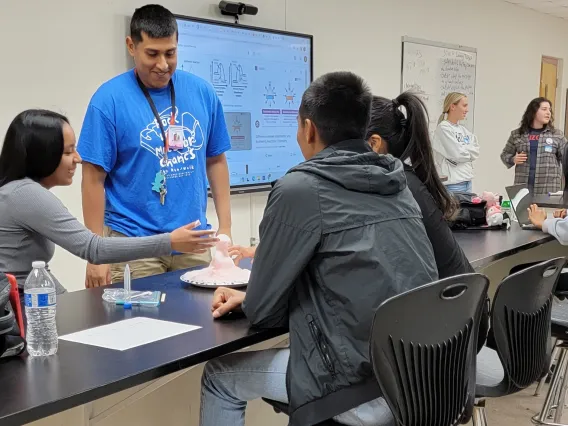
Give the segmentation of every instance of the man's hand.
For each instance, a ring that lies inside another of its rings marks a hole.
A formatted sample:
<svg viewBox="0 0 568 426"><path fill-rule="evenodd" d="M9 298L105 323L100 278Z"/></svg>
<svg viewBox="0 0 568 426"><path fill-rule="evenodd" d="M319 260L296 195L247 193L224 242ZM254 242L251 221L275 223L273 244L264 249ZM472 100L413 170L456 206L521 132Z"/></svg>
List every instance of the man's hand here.
<svg viewBox="0 0 568 426"><path fill-rule="evenodd" d="M215 291L211 310L214 318L218 318L230 312L240 308L244 300L246 292L244 292L232 289L220 287Z"/></svg>
<svg viewBox="0 0 568 426"><path fill-rule="evenodd" d="M544 209L540 209L537 205L533 204L528 209L529 219L533 225L539 228L540 229L542 229L543 224L547 217L547 213Z"/></svg>
<svg viewBox="0 0 568 426"><path fill-rule="evenodd" d="M566 218L567 214L567 210L565 209L561 209L554 211L553 216L555 218L560 218L562 219Z"/></svg>
<svg viewBox="0 0 568 426"><path fill-rule="evenodd" d="M527 154L524 152L520 152L522 153L517 153L514 158L514 164L517 165L524 164L527 160Z"/></svg>
<svg viewBox="0 0 568 426"><path fill-rule="evenodd" d="M93 288L97 287L104 286L111 284L111 276L110 265L95 265L88 263L86 269L86 273L85 288Z"/></svg>
<svg viewBox="0 0 568 426"><path fill-rule="evenodd" d="M253 258L255 254L256 247L244 247L236 245L229 247L229 255L234 261L235 265L238 265L243 258Z"/></svg>

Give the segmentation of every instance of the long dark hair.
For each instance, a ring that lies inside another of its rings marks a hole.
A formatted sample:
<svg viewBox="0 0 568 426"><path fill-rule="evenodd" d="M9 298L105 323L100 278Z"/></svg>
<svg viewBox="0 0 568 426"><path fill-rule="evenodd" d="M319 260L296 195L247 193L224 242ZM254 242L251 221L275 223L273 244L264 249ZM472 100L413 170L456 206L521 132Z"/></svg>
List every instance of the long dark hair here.
<svg viewBox="0 0 568 426"><path fill-rule="evenodd" d="M528 105L522 117L520 124L519 132L522 134L528 133L533 124L536 114L540 107L543 102L547 102L551 108L551 118L548 124L543 127L547 129L554 130L554 115L552 109L552 105L551 101L544 97L539 97L532 100Z"/></svg>
<svg viewBox="0 0 568 426"><path fill-rule="evenodd" d="M454 199L449 193L442 183L435 167L434 158L428 128L428 114L424 102L416 95L410 92L404 92L393 100L377 96L373 98L370 124L366 136L367 141L374 134L378 135L385 140L389 154L393 155L403 161L410 160L411 166L418 177L424 184L430 193L446 219L451 219L456 211L457 205ZM406 115L401 111L402 106L406 111Z"/></svg>
<svg viewBox="0 0 568 426"><path fill-rule="evenodd" d="M23 112L16 116L8 128L0 155L0 187L10 182L25 178L29 178L38 181L51 175L60 164L64 149L64 143L63 128L64 124L69 122L65 116L51 111L36 109L32 109Z"/></svg>

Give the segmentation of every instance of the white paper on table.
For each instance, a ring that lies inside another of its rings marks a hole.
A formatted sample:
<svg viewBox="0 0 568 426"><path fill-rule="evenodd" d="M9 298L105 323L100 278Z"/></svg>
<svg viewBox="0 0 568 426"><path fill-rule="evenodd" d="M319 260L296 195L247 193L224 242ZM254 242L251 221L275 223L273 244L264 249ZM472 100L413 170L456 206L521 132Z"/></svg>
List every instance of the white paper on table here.
<svg viewBox="0 0 568 426"><path fill-rule="evenodd" d="M112 349L122 351L188 332L199 329L202 327L180 323L158 320L145 317L136 317L92 328L58 337L58 339L79 343Z"/></svg>

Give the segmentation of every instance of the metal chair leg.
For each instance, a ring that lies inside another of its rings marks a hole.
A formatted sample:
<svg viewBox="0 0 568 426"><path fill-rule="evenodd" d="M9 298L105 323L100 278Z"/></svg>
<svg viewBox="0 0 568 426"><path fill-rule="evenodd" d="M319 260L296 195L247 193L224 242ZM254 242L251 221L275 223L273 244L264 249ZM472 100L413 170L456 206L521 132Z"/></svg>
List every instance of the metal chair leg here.
<svg viewBox="0 0 568 426"><path fill-rule="evenodd" d="M565 366L563 373L563 378L561 387L559 390L559 397L554 417L554 421L558 423L562 420L562 416L566 400L566 393L568 390L568 370ZM568 361L566 366L568 367Z"/></svg>
<svg viewBox="0 0 568 426"><path fill-rule="evenodd" d="M534 396L539 396L541 391L543 387L546 382L546 380L549 376L553 365L559 350L558 345L557 347L558 340L554 338L553 337L553 342L554 348L552 353L551 360L548 372L539 382L534 394Z"/></svg>
<svg viewBox="0 0 568 426"><path fill-rule="evenodd" d="M472 420L473 426L487 426L488 424L486 415L485 404L485 400L482 400L475 404Z"/></svg>
<svg viewBox="0 0 568 426"><path fill-rule="evenodd" d="M561 419L566 395L566 389L568 386L568 348L561 347L559 360L552 377L549 389L546 396L541 412L532 418L532 422L537 425L554 426L568 426L558 423ZM554 416L554 422L549 421L552 417L552 411L555 411Z"/></svg>

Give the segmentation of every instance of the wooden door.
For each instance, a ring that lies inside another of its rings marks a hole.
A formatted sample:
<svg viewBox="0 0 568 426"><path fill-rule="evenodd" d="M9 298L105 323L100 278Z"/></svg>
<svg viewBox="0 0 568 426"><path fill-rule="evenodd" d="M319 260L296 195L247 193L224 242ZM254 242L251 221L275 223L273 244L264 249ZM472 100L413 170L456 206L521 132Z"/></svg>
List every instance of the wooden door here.
<svg viewBox="0 0 568 426"><path fill-rule="evenodd" d="M552 110L556 113L556 99L558 79L558 59L547 57L542 57L541 68L540 96L549 99L552 104Z"/></svg>

